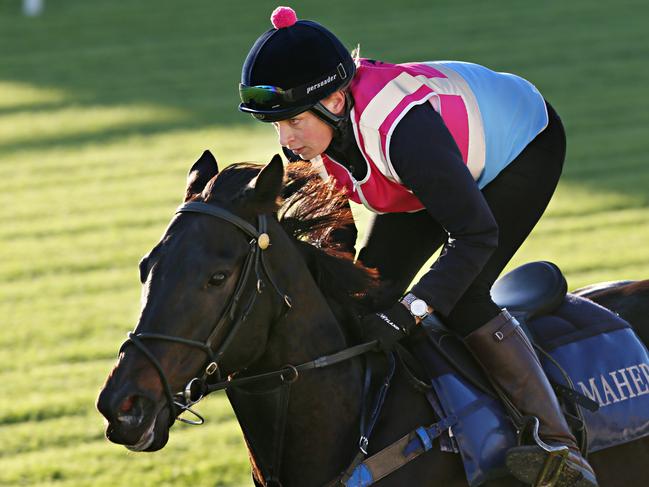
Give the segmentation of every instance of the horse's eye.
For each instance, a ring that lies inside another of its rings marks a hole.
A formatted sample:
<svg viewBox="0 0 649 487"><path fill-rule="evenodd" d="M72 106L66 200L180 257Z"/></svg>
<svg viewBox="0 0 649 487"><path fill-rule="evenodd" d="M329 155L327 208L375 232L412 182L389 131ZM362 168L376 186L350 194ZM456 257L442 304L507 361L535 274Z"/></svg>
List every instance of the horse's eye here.
<svg viewBox="0 0 649 487"><path fill-rule="evenodd" d="M212 286L218 286L224 283L228 276L225 272L217 272L210 277L209 281L209 285Z"/></svg>

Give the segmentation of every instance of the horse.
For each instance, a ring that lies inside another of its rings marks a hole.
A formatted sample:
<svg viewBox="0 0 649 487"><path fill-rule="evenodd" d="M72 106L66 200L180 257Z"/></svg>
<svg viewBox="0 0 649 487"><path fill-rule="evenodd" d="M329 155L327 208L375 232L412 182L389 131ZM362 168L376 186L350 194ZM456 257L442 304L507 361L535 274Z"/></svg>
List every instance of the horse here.
<svg viewBox="0 0 649 487"><path fill-rule="evenodd" d="M358 317L371 311L380 294L379 277L337 246L332 230L352 221L344 198L305 163L283 164L278 154L265 166L246 163L233 164L220 171L210 151L205 151L189 171L184 201L159 242L140 262L140 275L143 285L141 313L136 327L125 343L97 399L96 407L106 420L106 438L133 451L155 451L164 447L176 417L190 409L212 383L227 392L248 446L253 479L256 485L294 487L336 485L359 451L359 430L362 420L365 356L371 348L359 346ZM413 387L404 366L398 362L369 443L361 444L370 456L420 426L434 423L437 419L425 397ZM376 483L378 487L405 486L466 486L467 482L460 456L434 447ZM649 458L649 438L598 452L589 457L602 485L641 485ZM648 316L649 282L612 284L603 290L584 289L583 294L629 316L645 343L649 342ZM509 476L486 485L521 486Z"/></svg>

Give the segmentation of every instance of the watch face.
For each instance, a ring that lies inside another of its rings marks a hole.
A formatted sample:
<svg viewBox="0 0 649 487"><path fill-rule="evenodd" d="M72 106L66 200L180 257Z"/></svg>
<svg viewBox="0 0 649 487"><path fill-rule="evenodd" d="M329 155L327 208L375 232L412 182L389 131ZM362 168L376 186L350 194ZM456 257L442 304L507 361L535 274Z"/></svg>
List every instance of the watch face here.
<svg viewBox="0 0 649 487"><path fill-rule="evenodd" d="M411 312L414 315L419 317L423 316L427 314L428 308L427 304L422 300L421 299L417 299L412 302L410 306Z"/></svg>

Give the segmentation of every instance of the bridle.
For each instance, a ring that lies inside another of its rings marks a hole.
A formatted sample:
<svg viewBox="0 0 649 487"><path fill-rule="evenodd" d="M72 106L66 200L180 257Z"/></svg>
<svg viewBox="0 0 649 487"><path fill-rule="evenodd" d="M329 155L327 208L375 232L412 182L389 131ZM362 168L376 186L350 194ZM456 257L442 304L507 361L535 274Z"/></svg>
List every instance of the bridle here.
<svg viewBox="0 0 649 487"><path fill-rule="evenodd" d="M268 486L281 486L279 479L279 468L283 449L284 427L287 413L290 387L303 371L328 367L378 349L378 342L374 341L353 346L329 355L322 356L308 362L297 365L286 365L280 369L249 376L234 378L234 374L224 380L221 374L220 361L253 307L254 303L265 287L264 281L268 281L283 303L281 310L273 322L278 322L292 305L290 298L277 286L270 273L264 257L264 252L270 245L270 238L267 232L267 215L257 215L258 228L227 210L202 202L188 202L179 207L175 213L198 213L212 216L233 224L249 237L249 250L233 294L207 339L203 342L165 334L142 332L138 333L130 332L120 349L120 354L130 343L144 354L157 371L163 387L170 413L169 427L177 420L194 425L204 424L204 418L191 407L211 392L228 389L233 394L239 387L258 381L279 378L281 385L273 390L279 397L276 422L279 430L270 449L273 453L270 467L261 465ZM179 343L202 350L207 357L202 376L191 379L182 392L174 394L161 364L144 343L148 340L158 340ZM232 322L229 331L217 350L213 351L213 343L228 321ZM366 454L367 438L364 433L365 427L362 420L360 450ZM192 420L178 416L187 410L198 419ZM256 284L251 293L249 282L254 273ZM250 294L247 303L243 301L246 291ZM371 418L372 424L376 418ZM230 396L231 401L236 397Z"/></svg>
<svg viewBox="0 0 649 487"><path fill-rule="evenodd" d="M224 209L202 202L188 202L178 208L175 213L199 213L213 216L233 224L250 238L249 249L233 294L209 336L204 342L164 334L143 332L137 333L129 332L128 337L121 347L119 353L123 351L127 345L132 344L146 356L156 370L161 381L170 411L169 427L177 419L186 423L198 425L204 422L202 416L190 407L201 400L205 394L208 379L214 377L218 381L222 379L220 365L223 356L250 312L257 298L264 288L264 276L284 302L284 311L291 306L290 298L280 290L270 274L264 258L264 251L270 246L270 239L267 232L267 215L258 215L258 229L243 219ZM181 393L173 394L165 373L159 361L146 346L144 341L157 340L179 343L202 350L207 357L202 376L191 379ZM229 332L217 350L213 351L213 343L228 321L231 323ZM198 418L194 420L177 417L185 410ZM254 273L256 280L255 290L249 291L249 282ZM250 296L246 303L242 302L247 290Z"/></svg>

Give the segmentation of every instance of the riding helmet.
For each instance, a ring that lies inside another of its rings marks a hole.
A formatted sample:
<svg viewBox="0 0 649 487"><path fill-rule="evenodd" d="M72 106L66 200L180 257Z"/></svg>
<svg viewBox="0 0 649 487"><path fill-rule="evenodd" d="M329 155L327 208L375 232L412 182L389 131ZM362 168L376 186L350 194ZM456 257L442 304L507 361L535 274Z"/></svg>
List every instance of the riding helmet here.
<svg viewBox="0 0 649 487"><path fill-rule="evenodd" d="M240 88L241 102L239 106L240 111L250 113L256 118L265 122L272 122L286 119L311 109L321 118L324 107L318 101L350 84L355 72L355 64L350 54L338 38L323 26L315 22L307 20L298 20L293 10L287 7L278 7L271 16L273 27L261 35L253 45L243 65Z"/></svg>

